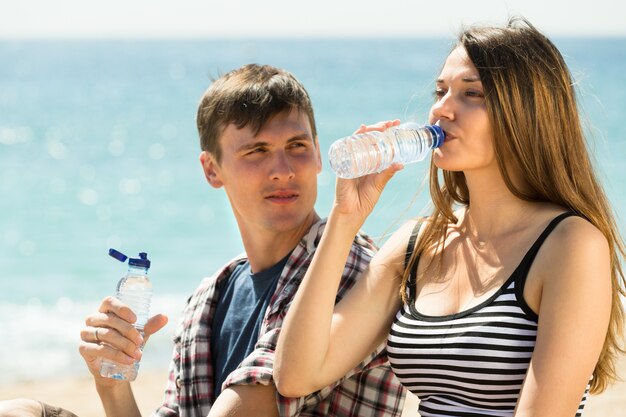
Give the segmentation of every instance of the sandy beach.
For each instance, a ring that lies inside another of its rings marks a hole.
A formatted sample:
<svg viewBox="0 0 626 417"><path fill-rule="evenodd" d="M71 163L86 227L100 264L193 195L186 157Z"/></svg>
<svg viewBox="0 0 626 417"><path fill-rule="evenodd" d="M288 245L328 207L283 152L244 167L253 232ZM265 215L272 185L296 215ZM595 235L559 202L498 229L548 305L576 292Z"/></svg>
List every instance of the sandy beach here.
<svg viewBox="0 0 626 417"><path fill-rule="evenodd" d="M84 376L63 378L50 380L39 380L30 382L18 383L12 386L6 386L0 387L0 399L7 399L23 397L35 399L68 409L81 417L104 417L104 412L90 375L86 369ZM143 416L150 416L154 410L160 403L167 376L167 370L161 371L149 371L140 372L138 377L133 386L133 390L140 410Z"/></svg>
<svg viewBox="0 0 626 417"><path fill-rule="evenodd" d="M22 397L33 398L69 409L81 417L103 417L104 413L90 376L86 374L81 377L65 378L50 380L44 380L20 383L10 386L0 387L0 399L8 399ZM599 396L590 396L585 410L584 417L626 417L626 382L622 381L615 384ZM149 416L154 409L159 404L166 379L166 370L161 371L146 371L140 374L134 385L134 390L142 415ZM410 395L407 400L403 417L416 416L418 400L414 396ZM626 358L622 358L619 364L619 375L626 379Z"/></svg>

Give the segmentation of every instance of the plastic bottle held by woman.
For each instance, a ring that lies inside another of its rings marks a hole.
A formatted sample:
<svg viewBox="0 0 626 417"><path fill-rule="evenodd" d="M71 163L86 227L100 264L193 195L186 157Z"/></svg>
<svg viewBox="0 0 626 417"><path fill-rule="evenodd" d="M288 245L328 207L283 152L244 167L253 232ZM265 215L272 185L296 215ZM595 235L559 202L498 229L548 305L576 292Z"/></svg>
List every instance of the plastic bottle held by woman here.
<svg viewBox="0 0 626 417"><path fill-rule="evenodd" d="M143 335L143 330L149 316L149 312L152 294L152 285L148 277L148 271L150 264L146 253L140 253L138 258L130 258L114 249L110 249L108 254L124 263L128 258L128 272L118 281L116 297L130 308L135 314L137 319L133 326ZM139 367L139 360L130 365L121 364L107 360L103 360L101 365L100 372L101 376L115 379L132 381L136 379Z"/></svg>
<svg viewBox="0 0 626 417"><path fill-rule="evenodd" d="M425 158L430 150L439 147L443 143L445 135L442 129L436 125L419 125L415 123L407 123L394 127L392 127L384 131L372 131L354 135L340 139L332 144L329 151L329 159L332 168L340 178L355 178L377 172L381 172L395 162L406 164L419 161Z"/></svg>

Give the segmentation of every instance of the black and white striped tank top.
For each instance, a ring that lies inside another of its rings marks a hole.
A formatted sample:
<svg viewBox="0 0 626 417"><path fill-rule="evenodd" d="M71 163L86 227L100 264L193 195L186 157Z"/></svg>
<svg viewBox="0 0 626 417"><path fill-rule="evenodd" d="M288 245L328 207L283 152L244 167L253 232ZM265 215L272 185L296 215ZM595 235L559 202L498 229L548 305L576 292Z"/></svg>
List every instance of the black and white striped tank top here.
<svg viewBox="0 0 626 417"><path fill-rule="evenodd" d="M531 247L511 276L495 294L481 304L460 313L444 316L424 316L415 309L415 279L417 267L416 262L409 281L409 302L401 307L394 320L387 342L388 357L392 368L401 383L420 398L419 412L422 417L454 417L512 416L515 408L534 348L536 340L538 317L523 300L523 290L528 271L542 243L559 222L574 213L564 213L553 219ZM407 258L412 253L418 229L417 225L411 237ZM581 416L587 395L586 391L579 406L576 416Z"/></svg>

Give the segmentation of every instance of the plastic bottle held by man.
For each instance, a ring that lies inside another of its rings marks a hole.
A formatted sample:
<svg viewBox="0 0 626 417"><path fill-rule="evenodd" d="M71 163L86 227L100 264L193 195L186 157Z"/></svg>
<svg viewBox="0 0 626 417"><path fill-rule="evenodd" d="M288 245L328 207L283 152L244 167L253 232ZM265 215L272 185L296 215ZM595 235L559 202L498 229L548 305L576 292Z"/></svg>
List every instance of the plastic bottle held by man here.
<svg viewBox="0 0 626 417"><path fill-rule="evenodd" d="M118 281L116 297L130 308L135 314L138 320L132 325L143 335L144 326L149 317L149 312L152 294L152 285L148 277L148 271L150 264L146 253L140 253L138 258L130 258L114 249L109 249L109 255L124 263L128 258L128 272ZM101 365L100 372L101 376L115 379L132 381L136 379L139 367L139 360L130 365L126 365L107 360L103 360Z"/></svg>

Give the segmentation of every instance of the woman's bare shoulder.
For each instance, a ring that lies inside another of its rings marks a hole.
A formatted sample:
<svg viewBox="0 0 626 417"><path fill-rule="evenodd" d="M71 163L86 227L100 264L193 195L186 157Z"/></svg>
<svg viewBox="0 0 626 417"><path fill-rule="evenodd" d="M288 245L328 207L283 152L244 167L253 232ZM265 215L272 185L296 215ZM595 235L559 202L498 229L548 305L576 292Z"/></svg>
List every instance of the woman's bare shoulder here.
<svg viewBox="0 0 626 417"><path fill-rule="evenodd" d="M586 257L598 255L598 251L608 253L608 241L602 232L588 220L579 216L572 216L563 220L560 224L556 226L549 239L549 250L555 255L561 255L567 259L573 255Z"/></svg>
<svg viewBox="0 0 626 417"><path fill-rule="evenodd" d="M554 285L563 285L568 286L574 283L583 287L597 283L599 280L589 280L590 277L605 277L604 281L610 281L610 262L611 264L609 245L607 239L601 231L589 221L579 216L571 216L561 221L547 238L537 257L537 264L544 273L544 277L550 277L549 282Z"/></svg>

